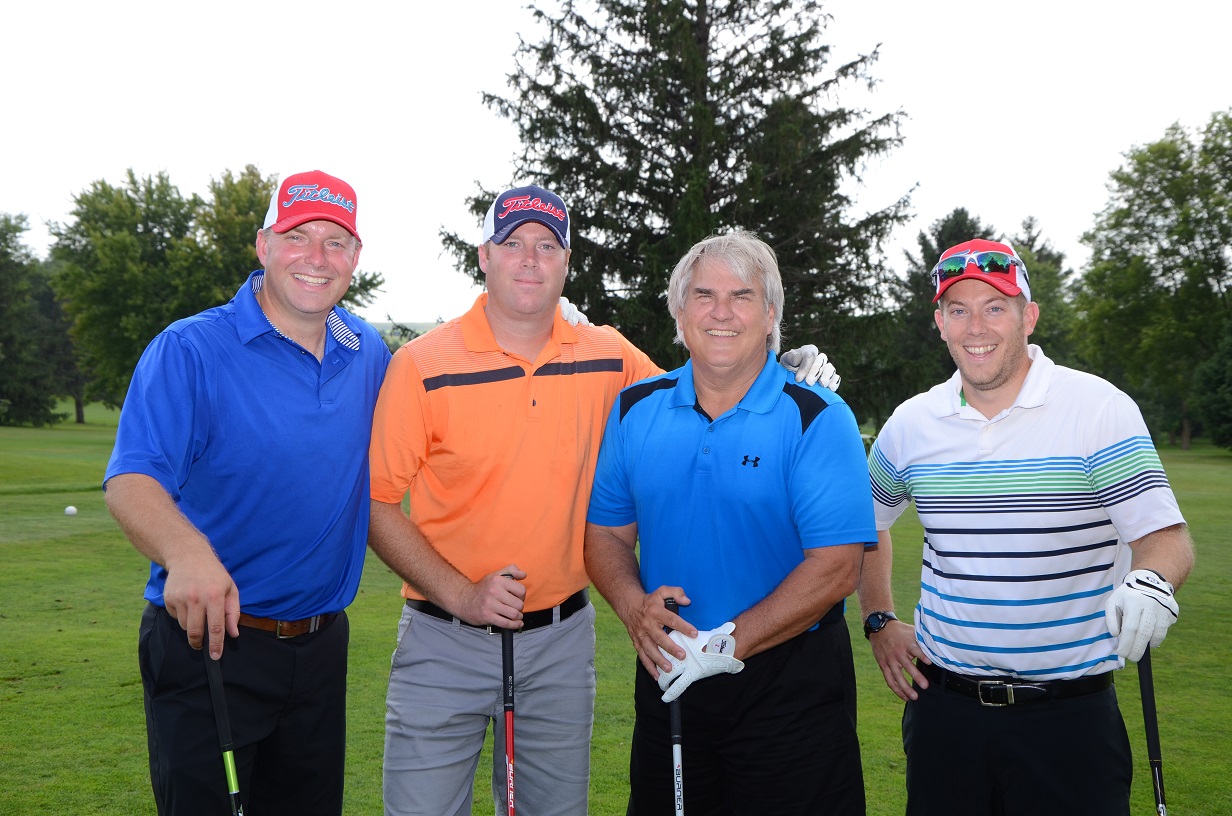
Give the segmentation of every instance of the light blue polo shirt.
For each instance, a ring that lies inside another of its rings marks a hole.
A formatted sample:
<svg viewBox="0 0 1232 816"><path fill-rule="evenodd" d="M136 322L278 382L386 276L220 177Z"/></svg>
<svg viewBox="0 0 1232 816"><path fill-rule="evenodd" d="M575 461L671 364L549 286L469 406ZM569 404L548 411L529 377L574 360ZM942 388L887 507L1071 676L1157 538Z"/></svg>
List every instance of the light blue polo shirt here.
<svg viewBox="0 0 1232 816"><path fill-rule="evenodd" d="M643 587L649 592L663 585L681 585L693 602L681 608L681 615L700 630L716 628L767 597L802 560L803 549L877 541L864 447L850 406L828 389L802 385L768 353L765 366L743 400L713 421L698 408L691 364L625 388L610 414L600 452L588 514L590 523L615 527L638 523L640 572Z"/></svg>
<svg viewBox="0 0 1232 816"><path fill-rule="evenodd" d="M249 277L229 303L171 324L150 343L134 371L105 480L122 473L144 473L160 483L191 522L207 536L239 588L243 611L263 618L298 619L342 610L355 598L365 555L369 513L368 453L373 410L391 352L374 328L337 307L330 313L322 362L276 330L254 297L265 279L260 269ZM153 562L144 598L162 606L166 570Z"/></svg>

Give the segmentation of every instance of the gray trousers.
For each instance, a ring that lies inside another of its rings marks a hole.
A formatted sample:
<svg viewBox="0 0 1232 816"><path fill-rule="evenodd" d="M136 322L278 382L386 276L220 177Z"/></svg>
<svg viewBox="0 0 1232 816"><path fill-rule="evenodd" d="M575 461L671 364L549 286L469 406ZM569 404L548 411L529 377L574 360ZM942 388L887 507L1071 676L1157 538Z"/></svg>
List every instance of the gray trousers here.
<svg viewBox="0 0 1232 816"><path fill-rule="evenodd" d="M471 815L473 781L489 724L493 729L495 744L491 782L495 814L506 813L501 638L484 630L438 619L404 606L391 671L387 703L383 785L385 814L429 816ZM541 816L576 816L587 812L590 749L596 684L594 661L594 607L589 605L564 621L514 635L515 681L515 802L519 812Z"/></svg>

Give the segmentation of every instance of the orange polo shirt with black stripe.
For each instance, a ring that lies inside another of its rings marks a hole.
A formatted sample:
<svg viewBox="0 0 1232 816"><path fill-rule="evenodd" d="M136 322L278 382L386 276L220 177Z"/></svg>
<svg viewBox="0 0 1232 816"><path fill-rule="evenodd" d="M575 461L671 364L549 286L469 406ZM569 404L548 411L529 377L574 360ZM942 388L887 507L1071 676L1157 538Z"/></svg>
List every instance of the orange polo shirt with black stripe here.
<svg viewBox="0 0 1232 816"><path fill-rule="evenodd" d="M393 355L376 405L371 444L372 499L394 504L410 493L410 517L437 551L472 582L513 562L527 572L525 610L532 611L553 607L588 584L583 555L584 530L592 480L607 415L622 388L662 371L612 327L570 326L557 312L550 340L533 362L502 350L496 341L484 313L488 295L484 292L467 313L406 344ZM423 599L412 586L403 585L403 597Z"/></svg>

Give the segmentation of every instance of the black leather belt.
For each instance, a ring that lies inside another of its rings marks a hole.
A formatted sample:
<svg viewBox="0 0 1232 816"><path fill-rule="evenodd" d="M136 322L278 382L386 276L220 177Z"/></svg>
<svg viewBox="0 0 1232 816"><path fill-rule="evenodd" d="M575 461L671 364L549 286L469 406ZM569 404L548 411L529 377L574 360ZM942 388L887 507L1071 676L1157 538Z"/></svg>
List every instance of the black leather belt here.
<svg viewBox="0 0 1232 816"><path fill-rule="evenodd" d="M1113 683L1113 676L1110 672L1069 680L1034 681L1008 677L981 677L958 674L935 665L917 663L917 666L929 681L931 687L977 699L981 705L998 707L1023 704L1051 699L1058 699L1090 695L1109 688Z"/></svg>
<svg viewBox="0 0 1232 816"><path fill-rule="evenodd" d="M584 588L566 599L556 607L525 613L523 615L521 631L528 631L553 624L555 610L559 608L559 620L563 621L589 605L588 589ZM408 599L406 605L415 610L444 621L458 620L462 625L474 628L486 629L490 633L500 633L501 627L471 624L455 617L447 611L432 603L424 600Z"/></svg>

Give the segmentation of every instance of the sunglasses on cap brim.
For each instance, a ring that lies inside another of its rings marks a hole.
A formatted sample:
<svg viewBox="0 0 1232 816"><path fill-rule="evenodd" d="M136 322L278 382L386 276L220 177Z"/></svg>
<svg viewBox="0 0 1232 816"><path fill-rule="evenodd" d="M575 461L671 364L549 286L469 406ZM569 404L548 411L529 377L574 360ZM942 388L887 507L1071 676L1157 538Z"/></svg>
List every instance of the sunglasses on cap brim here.
<svg viewBox="0 0 1232 816"><path fill-rule="evenodd" d="M1013 281L1015 277L1014 266L1019 267L1025 278L1026 274L1025 268L1020 260L1012 255L999 251L978 251L960 253L943 259L933 268L931 275L935 286L939 287L947 281L964 275L970 265L975 265L981 274L1005 276Z"/></svg>

